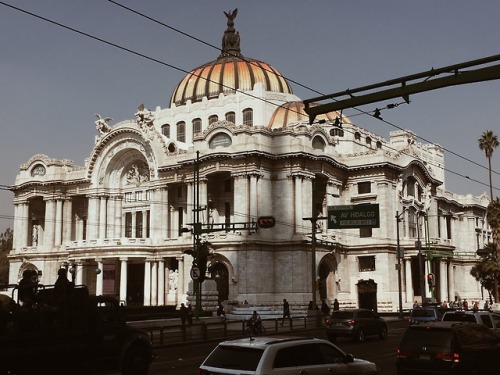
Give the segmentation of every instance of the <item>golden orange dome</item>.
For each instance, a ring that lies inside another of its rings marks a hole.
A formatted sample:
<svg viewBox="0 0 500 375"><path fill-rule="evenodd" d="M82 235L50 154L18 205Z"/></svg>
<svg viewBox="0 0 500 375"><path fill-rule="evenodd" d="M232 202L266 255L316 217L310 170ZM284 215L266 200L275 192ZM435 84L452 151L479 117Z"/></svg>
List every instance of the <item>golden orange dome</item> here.
<svg viewBox="0 0 500 375"><path fill-rule="evenodd" d="M237 13L237 9L232 12L224 13L228 19L222 42L221 54L217 59L196 68L186 75L176 87L171 97L170 105L182 106L189 100L194 103L200 101L205 97L210 99L218 98L219 94L233 94L237 91L246 92L253 90L255 83L261 83L266 91L293 94L292 90L286 79L277 70L267 63L242 56L240 48L240 35L234 28L234 19Z"/></svg>

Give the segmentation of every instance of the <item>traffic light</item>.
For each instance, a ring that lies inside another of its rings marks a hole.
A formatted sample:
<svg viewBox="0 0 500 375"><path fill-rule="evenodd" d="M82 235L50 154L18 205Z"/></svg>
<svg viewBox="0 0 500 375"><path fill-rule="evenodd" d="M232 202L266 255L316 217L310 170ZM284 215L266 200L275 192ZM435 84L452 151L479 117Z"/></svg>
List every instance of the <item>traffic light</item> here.
<svg viewBox="0 0 500 375"><path fill-rule="evenodd" d="M429 273L427 276L427 281L429 286L434 286L434 282L435 282L434 278L434 274L433 273Z"/></svg>
<svg viewBox="0 0 500 375"><path fill-rule="evenodd" d="M272 216L262 216L257 219L257 226L260 228L271 228L275 226L275 218Z"/></svg>

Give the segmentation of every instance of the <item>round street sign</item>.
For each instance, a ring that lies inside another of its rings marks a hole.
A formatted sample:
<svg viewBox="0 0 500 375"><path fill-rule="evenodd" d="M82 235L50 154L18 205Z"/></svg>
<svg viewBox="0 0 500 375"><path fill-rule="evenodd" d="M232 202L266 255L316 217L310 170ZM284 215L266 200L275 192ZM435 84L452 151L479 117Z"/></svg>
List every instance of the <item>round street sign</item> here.
<svg viewBox="0 0 500 375"><path fill-rule="evenodd" d="M190 273L191 278L196 281L197 280L200 278L201 272L199 267L197 266L192 266Z"/></svg>

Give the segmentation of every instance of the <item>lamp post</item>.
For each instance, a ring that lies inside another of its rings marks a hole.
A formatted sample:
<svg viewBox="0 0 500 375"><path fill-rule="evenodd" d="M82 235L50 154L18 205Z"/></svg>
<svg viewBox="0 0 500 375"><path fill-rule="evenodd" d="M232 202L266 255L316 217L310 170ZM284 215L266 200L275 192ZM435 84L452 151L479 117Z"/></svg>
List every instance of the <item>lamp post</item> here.
<svg viewBox="0 0 500 375"><path fill-rule="evenodd" d="M398 290L399 312L399 319L404 319L403 313L402 302L402 286L401 263L401 258L400 240L399 223L401 220L400 216L405 212L405 208L401 213L396 212L396 217L395 215L396 220L397 242L397 260L398 282Z"/></svg>
<svg viewBox="0 0 500 375"><path fill-rule="evenodd" d="M425 215L426 214L419 211L417 214L417 242L418 254L417 259L418 257L419 273L419 287L421 291L422 304L424 304L426 298L424 270L424 260L421 248L420 229L420 224L419 219L421 214Z"/></svg>
<svg viewBox="0 0 500 375"><path fill-rule="evenodd" d="M312 300L314 309L317 305L316 291L317 287L316 262L316 236L317 224L318 220L327 220L327 217L319 216L314 217L307 217L302 220L307 220L311 222L312 227L311 246L311 276L312 296ZM341 196L340 195L332 193L325 193L337 198Z"/></svg>

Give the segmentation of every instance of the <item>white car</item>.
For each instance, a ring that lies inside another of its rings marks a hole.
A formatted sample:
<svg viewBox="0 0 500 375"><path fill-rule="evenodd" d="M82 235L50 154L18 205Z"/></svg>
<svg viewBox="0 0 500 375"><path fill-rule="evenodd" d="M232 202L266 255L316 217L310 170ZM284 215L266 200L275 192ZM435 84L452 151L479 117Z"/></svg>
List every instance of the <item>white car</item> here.
<svg viewBox="0 0 500 375"><path fill-rule="evenodd" d="M199 375L224 374L258 375L263 374L295 375L300 374L314 375L319 374L333 374L340 375L344 374L375 375L379 373L375 364L365 360L355 358L328 341L315 338L277 336L273 337L256 336L258 337L237 339L222 342L212 351L199 368Z"/></svg>

